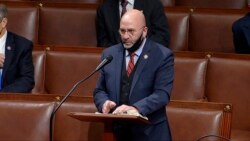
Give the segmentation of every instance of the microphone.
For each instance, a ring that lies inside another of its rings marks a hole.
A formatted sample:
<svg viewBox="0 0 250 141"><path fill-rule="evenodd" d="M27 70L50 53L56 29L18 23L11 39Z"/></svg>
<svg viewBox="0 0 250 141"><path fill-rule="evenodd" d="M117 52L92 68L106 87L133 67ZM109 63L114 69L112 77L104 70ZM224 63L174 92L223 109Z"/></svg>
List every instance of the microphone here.
<svg viewBox="0 0 250 141"><path fill-rule="evenodd" d="M113 57L113 56L110 55L108 56L96 67L95 71L98 71L99 70L104 66L112 61Z"/></svg>
<svg viewBox="0 0 250 141"><path fill-rule="evenodd" d="M102 68L111 62L113 58L114 57L110 55L108 56L104 59L103 60L96 68L95 70L86 77L82 79L76 83L74 85L68 93L64 97L53 111L50 118L50 141L53 141L52 133L53 133L52 129L53 129L52 125L52 121L54 116L56 112L60 107L72 93L77 87L80 84L84 82L88 79L94 74Z"/></svg>

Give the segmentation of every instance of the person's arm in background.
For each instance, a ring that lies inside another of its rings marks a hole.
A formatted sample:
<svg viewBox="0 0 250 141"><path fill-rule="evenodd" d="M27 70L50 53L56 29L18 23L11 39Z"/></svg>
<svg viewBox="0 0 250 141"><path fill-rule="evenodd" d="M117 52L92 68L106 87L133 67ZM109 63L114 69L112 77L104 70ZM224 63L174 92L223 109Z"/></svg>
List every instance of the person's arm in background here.
<svg viewBox="0 0 250 141"><path fill-rule="evenodd" d="M159 0L156 0L153 8L149 19L150 24L149 29L149 38L169 48L170 36L169 30L167 17L166 17L163 5L162 4Z"/></svg>
<svg viewBox="0 0 250 141"><path fill-rule="evenodd" d="M97 9L96 16L96 30L97 46L100 47L107 47L111 45L110 41L108 37L108 33L106 32L108 32L105 26L105 18L103 14L103 7L101 6Z"/></svg>
<svg viewBox="0 0 250 141"><path fill-rule="evenodd" d="M248 13L248 14L234 22L232 26L233 38L234 45L235 51L236 53L249 54L250 52L250 27L249 23L250 21L250 13Z"/></svg>

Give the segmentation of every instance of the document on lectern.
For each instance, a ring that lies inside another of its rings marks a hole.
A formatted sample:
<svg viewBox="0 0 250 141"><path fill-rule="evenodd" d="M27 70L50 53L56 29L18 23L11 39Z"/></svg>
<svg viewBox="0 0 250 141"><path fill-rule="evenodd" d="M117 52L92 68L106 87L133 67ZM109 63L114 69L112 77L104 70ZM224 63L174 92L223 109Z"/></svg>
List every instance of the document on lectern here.
<svg viewBox="0 0 250 141"><path fill-rule="evenodd" d="M139 117L142 118L146 120L147 120L149 119L145 116L143 116L139 113L133 110L128 110L128 111L123 113L117 114L114 115L125 115L126 117L126 115ZM94 114L102 114L104 113L97 112Z"/></svg>

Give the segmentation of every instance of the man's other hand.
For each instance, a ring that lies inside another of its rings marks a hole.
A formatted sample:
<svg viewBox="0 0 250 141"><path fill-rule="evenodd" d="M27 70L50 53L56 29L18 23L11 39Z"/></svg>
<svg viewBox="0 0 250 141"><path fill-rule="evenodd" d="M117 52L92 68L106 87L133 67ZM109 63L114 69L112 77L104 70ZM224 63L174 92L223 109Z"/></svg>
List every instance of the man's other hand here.
<svg viewBox="0 0 250 141"><path fill-rule="evenodd" d="M103 113L109 113L111 109L113 109L116 105L116 103L112 101L108 100L107 99L103 105L102 110Z"/></svg>
<svg viewBox="0 0 250 141"><path fill-rule="evenodd" d="M4 63L5 57L5 55L1 53L0 54L0 67L2 68Z"/></svg>

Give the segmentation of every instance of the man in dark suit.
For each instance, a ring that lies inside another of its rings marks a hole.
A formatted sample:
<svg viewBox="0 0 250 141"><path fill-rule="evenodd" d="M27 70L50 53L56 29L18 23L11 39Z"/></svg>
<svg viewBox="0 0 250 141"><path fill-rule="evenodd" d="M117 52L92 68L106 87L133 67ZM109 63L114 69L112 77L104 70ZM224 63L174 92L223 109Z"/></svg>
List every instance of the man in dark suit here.
<svg viewBox="0 0 250 141"><path fill-rule="evenodd" d="M124 0L106 0L97 10L96 24L97 38L97 46L102 47L108 47L117 44L121 42L120 36L118 32L120 19L122 10L122 8L121 4L122 4ZM128 4L126 6L127 10L136 9L143 11L144 14L146 19L146 26L149 28L147 36L152 40L161 44L166 47L169 47L169 35L168 24L167 19L164 13L164 9L162 3L158 0L128 0Z"/></svg>
<svg viewBox="0 0 250 141"><path fill-rule="evenodd" d="M7 19L7 8L4 4L0 4L0 68L0 75L1 81L0 79L1 84L0 85L1 92L14 92L21 93L30 92L34 86L34 68L32 60L32 49L33 45L31 41L28 40L13 33L7 31L7 28L6 28L8 20Z"/></svg>
<svg viewBox="0 0 250 141"><path fill-rule="evenodd" d="M98 110L103 113L109 113L118 114L131 113L140 114L147 117L152 124L144 125L140 124L118 123L114 127L114 131L118 141L171 141L171 135L166 114L165 107L169 102L174 78L174 62L173 53L167 48L147 38L146 38L148 30L143 13L137 10L130 10L123 16L121 20L119 32L121 36L122 43L115 45L104 50L102 58L106 58L109 54L113 56L113 61L102 69L101 69L100 74L94 94L94 101Z"/></svg>
<svg viewBox="0 0 250 141"><path fill-rule="evenodd" d="M235 50L238 53L246 54L250 54L250 13L248 13L248 14L241 18L235 22L233 24L232 28L233 34L233 38Z"/></svg>

